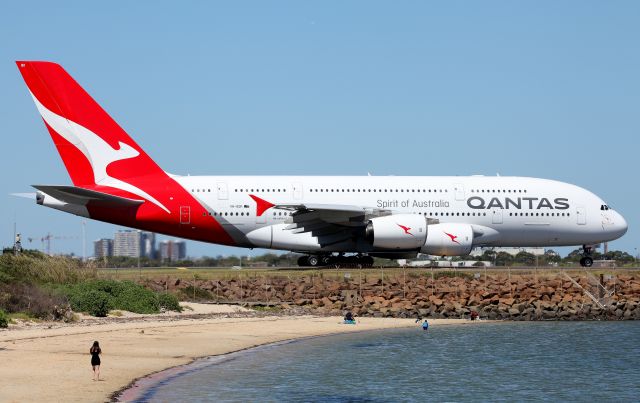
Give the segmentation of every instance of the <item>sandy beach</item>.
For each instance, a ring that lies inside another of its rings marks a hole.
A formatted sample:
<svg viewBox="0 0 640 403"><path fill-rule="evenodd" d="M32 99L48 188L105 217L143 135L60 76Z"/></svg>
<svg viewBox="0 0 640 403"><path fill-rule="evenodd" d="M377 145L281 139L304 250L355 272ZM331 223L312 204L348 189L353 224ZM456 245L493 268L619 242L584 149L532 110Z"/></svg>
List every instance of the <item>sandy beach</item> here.
<svg viewBox="0 0 640 403"><path fill-rule="evenodd" d="M169 314L153 316L139 315L126 315L120 318L84 319L79 323L69 325L43 324L0 331L1 383L0 402L22 402L29 401L100 402L109 401L112 394L130 384L133 380L164 369L188 363L199 357L224 354L265 344L304 337L399 327L418 327L413 319L373 318L360 318L357 325L343 325L340 317L286 316L243 317L251 314L236 306L190 304L192 308L181 315ZM88 350L94 340L99 340L102 350L101 381L93 381ZM429 321L434 326L445 324L472 323L466 320L446 319Z"/></svg>

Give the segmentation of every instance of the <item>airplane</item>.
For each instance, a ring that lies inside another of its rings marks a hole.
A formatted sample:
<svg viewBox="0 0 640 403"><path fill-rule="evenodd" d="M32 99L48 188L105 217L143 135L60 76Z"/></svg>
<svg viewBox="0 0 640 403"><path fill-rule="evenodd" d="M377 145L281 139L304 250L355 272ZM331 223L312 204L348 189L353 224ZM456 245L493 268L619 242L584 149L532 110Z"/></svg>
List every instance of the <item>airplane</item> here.
<svg viewBox="0 0 640 403"><path fill-rule="evenodd" d="M552 180L523 177L450 176L446 177L414 176L184 176L164 172L145 152L59 64L42 61L16 61L17 66L69 174L73 185L35 185L37 204L91 219L183 238L230 246L292 251L304 254L297 263L302 266L318 266L350 263L365 266L372 266L374 257L394 259L416 257L418 253L441 256L467 256L473 247L533 247L582 246L581 266L593 265L592 251L595 244L614 240L626 234L627 224L623 216L590 191L574 185Z"/></svg>

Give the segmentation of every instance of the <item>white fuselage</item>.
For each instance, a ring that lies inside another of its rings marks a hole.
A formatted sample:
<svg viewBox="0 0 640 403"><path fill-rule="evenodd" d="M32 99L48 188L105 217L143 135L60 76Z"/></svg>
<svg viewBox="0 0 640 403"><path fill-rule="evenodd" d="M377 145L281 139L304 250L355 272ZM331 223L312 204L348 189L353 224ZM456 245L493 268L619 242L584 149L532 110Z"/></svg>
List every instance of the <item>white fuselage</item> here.
<svg viewBox="0 0 640 403"><path fill-rule="evenodd" d="M627 224L621 215L608 207L602 199L587 190L574 185L551 180L521 177L493 177L477 176L457 177L303 176L173 176L177 181L210 211L235 238L239 246L252 247L265 247L263 243L252 241L252 234L271 225L273 231L285 231L290 212L284 209L271 208L259 217L255 212L255 204L249 194L255 195L276 205L303 203L316 203L326 205L352 205L391 210L396 214L417 214L445 223L463 223L491 230L490 236L481 237L473 246L561 246L594 244L619 238L627 231ZM308 240L309 234L300 234L300 244L292 234L289 241L281 245L266 245L274 248L307 251L340 251L330 247L316 247Z"/></svg>

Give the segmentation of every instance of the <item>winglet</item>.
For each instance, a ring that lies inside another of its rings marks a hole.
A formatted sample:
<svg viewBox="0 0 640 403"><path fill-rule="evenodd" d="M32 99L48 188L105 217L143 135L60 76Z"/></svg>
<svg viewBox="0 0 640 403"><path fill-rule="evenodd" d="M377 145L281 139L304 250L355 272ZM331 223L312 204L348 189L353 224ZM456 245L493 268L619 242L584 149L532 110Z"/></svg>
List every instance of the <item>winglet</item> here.
<svg viewBox="0 0 640 403"><path fill-rule="evenodd" d="M255 201L257 206L255 207L257 208L256 213L257 216L262 216L263 213L270 208L274 207L276 205L269 202L254 195L250 194L249 196Z"/></svg>
<svg viewBox="0 0 640 403"><path fill-rule="evenodd" d="M33 199L35 200L36 196L36 193L32 192L28 193L23 192L21 193L10 193L9 195L11 196L24 198Z"/></svg>

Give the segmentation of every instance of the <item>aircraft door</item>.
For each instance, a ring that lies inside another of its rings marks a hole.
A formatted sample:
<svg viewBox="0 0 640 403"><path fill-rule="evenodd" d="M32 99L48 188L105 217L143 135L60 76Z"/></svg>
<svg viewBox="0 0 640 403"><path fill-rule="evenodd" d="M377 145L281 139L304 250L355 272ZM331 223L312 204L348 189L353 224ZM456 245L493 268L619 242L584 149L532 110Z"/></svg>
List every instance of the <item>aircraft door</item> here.
<svg viewBox="0 0 640 403"><path fill-rule="evenodd" d="M458 201L462 201L465 199L465 195L464 186L460 184L454 184L455 200Z"/></svg>
<svg viewBox="0 0 640 403"><path fill-rule="evenodd" d="M190 224L190 206L180 206L180 224Z"/></svg>
<svg viewBox="0 0 640 403"><path fill-rule="evenodd" d="M301 200L303 197L303 187L302 183L298 182L296 182L292 184L293 192L293 198L296 200Z"/></svg>
<svg viewBox="0 0 640 403"><path fill-rule="evenodd" d="M503 222L503 217L502 210L500 209L495 209L493 210L492 211L492 223L495 224L502 224Z"/></svg>
<svg viewBox="0 0 640 403"><path fill-rule="evenodd" d="M227 200L228 198L228 193L227 184L224 182L217 182L217 190L218 200Z"/></svg>
<svg viewBox="0 0 640 403"><path fill-rule="evenodd" d="M578 207L576 208L577 224L580 225L586 225L586 211L585 207Z"/></svg>

